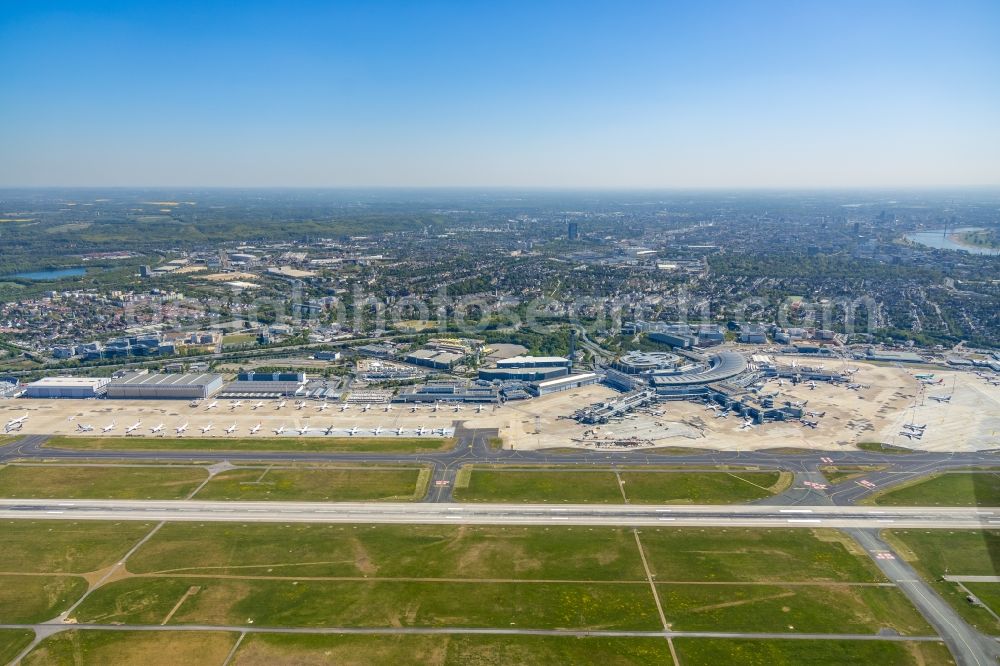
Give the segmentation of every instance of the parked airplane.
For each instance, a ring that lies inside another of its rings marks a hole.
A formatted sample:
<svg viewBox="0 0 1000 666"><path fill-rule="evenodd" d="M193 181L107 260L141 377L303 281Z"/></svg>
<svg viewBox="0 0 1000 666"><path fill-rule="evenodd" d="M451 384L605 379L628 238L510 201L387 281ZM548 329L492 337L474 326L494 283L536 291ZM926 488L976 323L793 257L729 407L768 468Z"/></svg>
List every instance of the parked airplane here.
<svg viewBox="0 0 1000 666"><path fill-rule="evenodd" d="M900 435L912 440L913 439L921 439L923 432L904 431L899 432Z"/></svg>
<svg viewBox="0 0 1000 666"><path fill-rule="evenodd" d="M126 427L125 434L127 435L137 430L141 427L141 420L136 422L127 428Z"/></svg>
<svg viewBox="0 0 1000 666"><path fill-rule="evenodd" d="M281 409L287 404L287 400L281 400L276 404L276 409L280 410Z"/></svg>
<svg viewBox="0 0 1000 666"><path fill-rule="evenodd" d="M112 421L111 423L106 426L102 427L102 432L106 433L111 431L115 429L117 425L116 421Z"/></svg>
<svg viewBox="0 0 1000 666"><path fill-rule="evenodd" d="M183 434L188 428L189 423L185 422L185 423L175 428L176 433L179 434Z"/></svg>
<svg viewBox="0 0 1000 666"><path fill-rule="evenodd" d="M264 403L261 401L259 401L251 408L255 411L260 408L264 406Z"/></svg>
<svg viewBox="0 0 1000 666"><path fill-rule="evenodd" d="M207 410L215 409L218 405L218 401L214 401L207 406Z"/></svg>
<svg viewBox="0 0 1000 666"><path fill-rule="evenodd" d="M30 415L26 414L19 418L9 421L5 426L5 430L8 431L19 428L25 423L29 416Z"/></svg>
<svg viewBox="0 0 1000 666"><path fill-rule="evenodd" d="M816 387L817 386L815 381L811 380L808 383L808 388L809 386L810 390L814 390Z"/></svg>
<svg viewBox="0 0 1000 666"><path fill-rule="evenodd" d="M340 406L340 411L342 412L347 411L350 407L350 403L342 403Z"/></svg>
<svg viewBox="0 0 1000 666"><path fill-rule="evenodd" d="M324 436L329 436L333 434L334 430L335 429L333 425L329 425L331 426L326 427L324 431Z"/></svg>
<svg viewBox="0 0 1000 666"><path fill-rule="evenodd" d="M445 428L441 427L436 429L435 429L432 434L439 434L443 436L445 433Z"/></svg>
<svg viewBox="0 0 1000 666"><path fill-rule="evenodd" d="M419 426L414 432L419 436L421 436L428 432L423 426Z"/></svg>
<svg viewBox="0 0 1000 666"><path fill-rule="evenodd" d="M294 405L296 410L302 410L306 405L305 401L296 401L295 405Z"/></svg>
<svg viewBox="0 0 1000 666"><path fill-rule="evenodd" d="M213 429L214 425L214 424L210 423L210 424L200 428L201 432L205 434L209 432Z"/></svg>
<svg viewBox="0 0 1000 666"><path fill-rule="evenodd" d="M282 425L275 429L274 432L276 435L280 435L284 433L286 427Z"/></svg>
<svg viewBox="0 0 1000 666"><path fill-rule="evenodd" d="M818 426L818 421L815 421L803 419L801 421L803 426L808 427L814 429Z"/></svg>
<svg viewBox="0 0 1000 666"><path fill-rule="evenodd" d="M741 426L740 430L747 430L752 428L756 426L753 420L748 417Z"/></svg>
<svg viewBox="0 0 1000 666"><path fill-rule="evenodd" d="M936 380L928 379L922 379L919 381L925 385L939 385L944 383L944 378L940 378Z"/></svg>
<svg viewBox="0 0 1000 666"><path fill-rule="evenodd" d="M242 400L237 400L235 401L230 403L230 409L235 409L243 405Z"/></svg>
<svg viewBox="0 0 1000 666"><path fill-rule="evenodd" d="M402 435L404 433L404 429L401 427L397 427L395 430L395 434L398 436Z"/></svg>
<svg viewBox="0 0 1000 666"><path fill-rule="evenodd" d="M925 424L918 425L916 424L904 424L903 427L905 429L922 432L926 429L927 425Z"/></svg>
<svg viewBox="0 0 1000 666"><path fill-rule="evenodd" d="M156 426L150 429L151 433L154 434L159 433L163 431L165 427L163 423L161 423Z"/></svg>
<svg viewBox="0 0 1000 666"><path fill-rule="evenodd" d="M477 408L477 413L481 413L484 409L486 407L482 404L479 404Z"/></svg>
<svg viewBox="0 0 1000 666"><path fill-rule="evenodd" d="M435 402L433 405L432 411L437 412L440 408L440 402Z"/></svg>
<svg viewBox="0 0 1000 666"><path fill-rule="evenodd" d="M410 408L411 413L417 412L419 409L419 405L415 404L412 404Z"/></svg>
<svg viewBox="0 0 1000 666"><path fill-rule="evenodd" d="M237 425L234 423L229 427L225 429L226 434L233 434L237 429Z"/></svg>
<svg viewBox="0 0 1000 666"><path fill-rule="evenodd" d="M805 415L814 417L818 418L821 418L825 416L826 412L824 411L817 412L815 411L807 411Z"/></svg>
<svg viewBox="0 0 1000 666"><path fill-rule="evenodd" d="M319 405L317 409L320 412L325 412L330 407L329 403L328 403L324 401L324 402Z"/></svg>
<svg viewBox="0 0 1000 666"><path fill-rule="evenodd" d="M952 397L950 394L945 396L929 396L930 399L942 403L949 403Z"/></svg>
<svg viewBox="0 0 1000 666"><path fill-rule="evenodd" d="M392 404L388 403L386 403L383 408L383 412L388 412L392 410L393 408Z"/></svg>
<svg viewBox="0 0 1000 666"><path fill-rule="evenodd" d="M915 374L915 378L919 380L930 380L934 379L935 375L936 374L930 373L926 374Z"/></svg>
<svg viewBox="0 0 1000 666"><path fill-rule="evenodd" d="M353 436L357 433L358 429L358 427L357 426L353 426L353 427L346 431L348 435Z"/></svg>
<svg viewBox="0 0 1000 666"><path fill-rule="evenodd" d="M372 433L376 436L380 434L382 430L381 426L376 426L376 427L372 429Z"/></svg>
<svg viewBox="0 0 1000 666"><path fill-rule="evenodd" d="M261 427L261 423L258 423L249 430L249 432L251 435L255 434L260 431Z"/></svg>
<svg viewBox="0 0 1000 666"><path fill-rule="evenodd" d="M198 399L193 399L189 404L190 407L195 408L199 406L202 400Z"/></svg>
<svg viewBox="0 0 1000 666"><path fill-rule="evenodd" d="M362 413L367 412L371 409L371 405L369 404L365 404L361 409Z"/></svg>
<svg viewBox="0 0 1000 666"><path fill-rule="evenodd" d="M296 429L296 430L299 434L301 436L308 434L309 430L310 430L308 426L301 426L297 428Z"/></svg>
<svg viewBox="0 0 1000 666"><path fill-rule="evenodd" d="M453 411L456 412L458 412L462 410L462 406L459 404L455 404L453 407Z"/></svg>
<svg viewBox="0 0 1000 666"><path fill-rule="evenodd" d="M93 426L88 424L77 424L77 428L79 432L90 432L93 430Z"/></svg>

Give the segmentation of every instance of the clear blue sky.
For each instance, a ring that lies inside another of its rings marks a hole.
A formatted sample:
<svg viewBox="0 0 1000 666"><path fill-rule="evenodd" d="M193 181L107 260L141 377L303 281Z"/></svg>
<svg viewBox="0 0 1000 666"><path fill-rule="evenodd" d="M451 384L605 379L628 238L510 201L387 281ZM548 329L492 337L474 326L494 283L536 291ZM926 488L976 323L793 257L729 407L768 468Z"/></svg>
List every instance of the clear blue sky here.
<svg viewBox="0 0 1000 666"><path fill-rule="evenodd" d="M64 2L0 0L0 185L134 185L333 186L758 187L1000 185L1000 2L801 0L650 2L472 2L193 2Z"/></svg>

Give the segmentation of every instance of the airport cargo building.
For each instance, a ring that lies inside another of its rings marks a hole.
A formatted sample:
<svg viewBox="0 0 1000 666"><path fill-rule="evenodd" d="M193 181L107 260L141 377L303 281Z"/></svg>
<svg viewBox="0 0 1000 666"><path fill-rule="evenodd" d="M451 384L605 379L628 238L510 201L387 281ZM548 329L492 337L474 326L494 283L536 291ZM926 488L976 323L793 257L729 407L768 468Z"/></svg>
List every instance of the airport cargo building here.
<svg viewBox="0 0 1000 666"><path fill-rule="evenodd" d="M155 374L144 371L129 374L117 379L113 379L107 386L107 397L117 399L207 399L222 389L223 383L222 376L217 374Z"/></svg>
<svg viewBox="0 0 1000 666"><path fill-rule="evenodd" d="M103 395L110 381L108 378L51 377L47 377L26 385L24 397L31 398L59 398L82 399L95 398Z"/></svg>

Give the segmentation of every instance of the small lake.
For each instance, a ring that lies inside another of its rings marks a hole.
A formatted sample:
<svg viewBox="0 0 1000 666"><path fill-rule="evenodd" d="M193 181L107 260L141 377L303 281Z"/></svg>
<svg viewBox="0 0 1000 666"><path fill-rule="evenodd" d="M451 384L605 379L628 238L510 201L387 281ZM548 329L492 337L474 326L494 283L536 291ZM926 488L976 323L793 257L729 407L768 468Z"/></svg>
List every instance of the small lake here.
<svg viewBox="0 0 1000 666"><path fill-rule="evenodd" d="M64 269L19 273L8 277L42 281L52 281L72 277L77 277L85 275L87 269L81 268L68 268Z"/></svg>
<svg viewBox="0 0 1000 666"><path fill-rule="evenodd" d="M910 241L929 247L940 249L964 251L974 254L989 255L1000 255L1000 250L964 245L953 241L950 236L963 233L983 230L980 228L967 227L944 230L932 230L912 233L905 236Z"/></svg>

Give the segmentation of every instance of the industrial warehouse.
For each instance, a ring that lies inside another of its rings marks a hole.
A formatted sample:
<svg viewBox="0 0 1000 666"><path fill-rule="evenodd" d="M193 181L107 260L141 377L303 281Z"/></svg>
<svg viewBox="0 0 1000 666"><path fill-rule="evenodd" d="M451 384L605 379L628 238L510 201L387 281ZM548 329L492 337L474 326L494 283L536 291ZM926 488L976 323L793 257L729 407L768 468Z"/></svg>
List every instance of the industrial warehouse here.
<svg viewBox="0 0 1000 666"><path fill-rule="evenodd" d="M164 400L175 399L198 400L213 396L222 389L223 379L221 375L215 374L160 374L140 371L112 380L107 386L107 397L114 399L149 400Z"/></svg>

